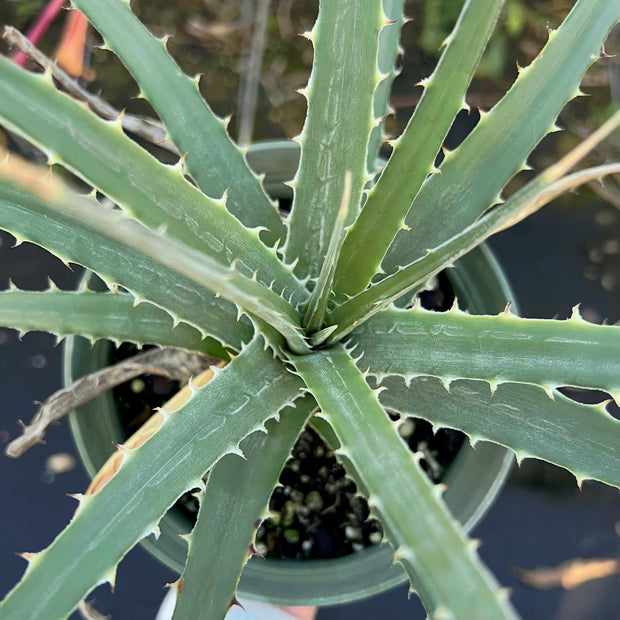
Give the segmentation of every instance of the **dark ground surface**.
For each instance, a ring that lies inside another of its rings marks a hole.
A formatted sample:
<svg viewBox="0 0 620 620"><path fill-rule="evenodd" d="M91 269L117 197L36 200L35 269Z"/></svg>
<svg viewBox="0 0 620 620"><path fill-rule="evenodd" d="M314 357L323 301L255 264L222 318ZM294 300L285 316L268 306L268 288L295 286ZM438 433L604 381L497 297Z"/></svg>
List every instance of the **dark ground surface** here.
<svg viewBox="0 0 620 620"><path fill-rule="evenodd" d="M617 491L597 483L586 483L581 493L568 473L549 465L526 460L521 470L515 468L501 496L473 534L484 541L480 553L502 584L513 589L512 600L525 620L614 620L620 617L619 575L592 581L570 591L559 589L535 590L518 582L513 569L553 566L574 558L616 558L620 556L620 496ZM498 238L492 246L504 264L525 316L567 316L573 304L582 301L582 313L591 320L620 319L618 284L606 291L600 279L619 272L620 255L596 250L615 246L609 242L620 238L620 211L598 202L578 206L565 199ZM50 431L48 445L35 448L17 462L1 457L0 495L3 499L3 525L0 540L0 591L4 594L23 572L25 562L13 554L17 551L36 551L45 547L72 516L75 502L64 494L84 490L88 480L79 463L72 471L54 476L46 472L46 458L61 451L77 455L65 422ZM0 390L4 396L0 414L0 444L17 434L16 418L29 419L34 411L32 400L42 400L61 385L60 347L53 347L53 338L40 334L27 334L20 343L15 332L0 329ZM105 586L92 593L98 607L115 620L151 620L163 594L162 586L176 577L141 549L135 549L119 566L116 592L112 595ZM0 249L0 288L7 287L9 274L21 288L45 288L47 272L62 287L68 288L77 278L61 264L28 244L12 250L9 236L3 234ZM423 618L424 614L417 600L408 600L405 586L357 603L319 610L318 620L367 620Z"/></svg>

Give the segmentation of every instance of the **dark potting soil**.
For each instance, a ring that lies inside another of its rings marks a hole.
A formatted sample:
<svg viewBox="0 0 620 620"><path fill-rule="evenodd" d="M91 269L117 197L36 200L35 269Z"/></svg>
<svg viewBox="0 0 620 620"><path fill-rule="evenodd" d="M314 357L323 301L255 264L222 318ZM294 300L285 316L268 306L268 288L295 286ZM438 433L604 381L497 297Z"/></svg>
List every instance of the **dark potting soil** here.
<svg viewBox="0 0 620 620"><path fill-rule="evenodd" d="M264 521L257 531L256 550L267 557L298 559L337 558L382 541L381 527L377 520L369 518L369 511L365 499L357 494L355 483L349 478L324 441L312 428L308 427L302 432L280 477L280 485L273 492L270 502L270 510L275 516ZM421 464L431 480L436 483L440 481L463 444L464 435L457 431L443 429L434 434L430 424L422 420L411 418L400 420L398 415L390 415L397 425L399 432L412 450L425 454ZM113 389L122 423L127 438L140 427L159 405L164 403L178 391L179 383L161 377L144 375ZM449 309L453 300L449 283L440 276L438 286L419 295L424 308L442 311ZM195 521L198 508L197 500L188 492L178 500L173 509L184 515L191 524ZM134 355L138 351L134 345L124 344L113 352L112 363Z"/></svg>

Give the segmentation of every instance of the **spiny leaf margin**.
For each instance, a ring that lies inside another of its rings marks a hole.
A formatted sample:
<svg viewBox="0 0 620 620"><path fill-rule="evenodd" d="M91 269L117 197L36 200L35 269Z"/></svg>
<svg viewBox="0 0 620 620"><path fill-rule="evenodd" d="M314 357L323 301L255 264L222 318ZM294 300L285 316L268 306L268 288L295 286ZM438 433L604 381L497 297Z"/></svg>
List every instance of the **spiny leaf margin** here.
<svg viewBox="0 0 620 620"><path fill-rule="evenodd" d="M477 126L459 147L446 156L440 167L441 174L432 175L424 184L416 197L404 222L411 230L398 232L382 264L382 271L392 274L398 266L410 263L424 254L426 248L437 246L468 226L494 204L501 202L500 192L513 175L525 167L528 155L543 137L556 129L555 120L567 102L580 94L579 84L588 67L600 57L600 51L612 26L620 20L620 4L615 0L578 0L567 17L557 30L550 32L548 42L536 59L527 67L522 68L517 79L509 91L491 111L483 114Z"/></svg>
<svg viewBox="0 0 620 620"><path fill-rule="evenodd" d="M395 560L402 563L431 618L443 613L449 617L498 619L517 618L504 593L499 590L492 576L479 560L473 543L469 543L441 500L441 488L433 486L418 464L419 457L413 456L398 434L376 396L367 384L362 373L356 368L354 360L342 345L336 345L328 350L291 359L321 409L320 415L326 418L336 433L341 445L335 453L353 468L355 477L360 480L367 495L369 506L379 517L395 549ZM386 470L391 472L391 476L385 477Z"/></svg>
<svg viewBox="0 0 620 620"><path fill-rule="evenodd" d="M143 538L157 531L157 524L170 506L184 492L202 486L203 474L226 454L239 452L239 441L263 426L267 420L278 417L280 410L289 405L299 396L302 383L273 356L259 335L223 370L217 371L212 381L202 388L193 388L193 395L188 403L176 411L160 410L161 425L147 441L137 448L129 451L122 448L123 458L120 468L95 495L78 496L80 506L69 525L46 550L28 557L28 567L23 578L0 604L0 614L7 618L27 617L34 620L66 617L95 586L108 581L113 583L116 567L128 550Z"/></svg>
<svg viewBox="0 0 620 620"><path fill-rule="evenodd" d="M245 459L232 455L224 456L210 472L204 492L198 495L200 506L195 527L185 538L188 544L188 554L184 571L176 585L177 597L173 620L191 618L197 620L223 619L236 595L236 588L244 565L252 555L257 555L253 543L257 521L266 514L271 494L278 481L279 475L308 416L316 406L311 396L306 398L281 411L279 422L271 421L266 424L266 432L257 431L242 441L240 447Z"/></svg>
<svg viewBox="0 0 620 620"><path fill-rule="evenodd" d="M615 395L620 394L620 327L584 322L576 305L569 320L525 319L506 311L494 316L473 316L460 310L456 302L450 311L442 313L426 310L418 303L409 310L393 308L374 315L352 333L351 344L353 355L361 357L359 364L379 379L389 375L409 377L424 375L441 377L448 387L453 378L484 379L494 387L503 382L518 382L538 385L548 390L564 386L601 389Z"/></svg>
<svg viewBox="0 0 620 620"><path fill-rule="evenodd" d="M617 452L620 441L620 422L607 412L605 402L595 405L585 405L568 398L556 390L551 390L551 395L538 386L512 383L500 384L493 393L487 381L456 379L451 382L449 394L440 378L421 376L406 380L397 376L384 377L379 385L383 388L379 397L383 405L392 411L428 420L436 431L442 428L456 429L466 434L474 447L478 441L491 441L512 450L519 463L526 458L538 458L566 469L574 475L579 486L586 480L596 480L620 488L620 460Z"/></svg>
<svg viewBox="0 0 620 620"><path fill-rule="evenodd" d="M274 205L261 188L259 179L249 168L244 159L244 151L234 144L227 134L227 120L217 118L199 92L199 76L192 79L185 75L166 50L167 37L161 40L154 38L133 13L128 3L121 0L109 0L103 3L98 0L73 0L72 4L84 12L104 38L106 47L113 49L138 83L141 95L150 102L163 121L172 140L182 153L187 153L184 161L189 173L206 195L218 197L228 191L227 209L249 228L265 228L261 235L269 245L284 241L285 229ZM151 70L154 65L158 71ZM236 180L232 185L230 179Z"/></svg>

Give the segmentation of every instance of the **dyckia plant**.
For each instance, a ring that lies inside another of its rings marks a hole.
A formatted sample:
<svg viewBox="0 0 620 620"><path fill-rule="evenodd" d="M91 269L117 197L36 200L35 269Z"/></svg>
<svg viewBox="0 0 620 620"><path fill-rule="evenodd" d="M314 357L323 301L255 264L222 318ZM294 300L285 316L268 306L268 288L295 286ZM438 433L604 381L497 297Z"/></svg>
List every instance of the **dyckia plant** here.
<svg viewBox="0 0 620 620"><path fill-rule="evenodd" d="M40 147L51 163L65 167L99 192L81 196L59 177L10 155L0 165L0 226L16 237L42 246L66 262L82 265L99 275L112 292L48 290L37 294L13 289L0 293L0 323L13 328L180 348L220 358L224 363L191 381L186 395L161 409L91 485L67 528L42 552L25 554L28 570L0 606L1 619L65 618L96 585L115 579L116 566L131 547L157 530L159 521L176 499L189 489L201 489L198 521L188 540L187 564L179 582L175 618L223 618L232 600L257 524L298 433L311 416L323 417L335 432L335 452L359 484L430 618L513 618L515 611L442 501L442 487L431 485L385 410L427 418L434 426L460 429L473 441L488 440L512 449L518 458L537 457L568 469L580 483L588 478L620 487L620 424L601 405L581 405L558 392L560 386L600 389L620 399L620 327L587 324L576 309L569 320L528 320L506 311L496 316L473 316L455 307L445 314L422 309L412 298L429 279L490 236L518 222L561 193L620 170L619 163L569 173L575 164L620 123L620 112L580 146L503 201L500 193L554 123L563 106L577 94L584 71L599 58L608 32L620 18L619 0L579 0L531 65L523 68L507 95L482 118L468 138L435 169L436 154L464 101L467 88L502 8L503 0L467 0L414 114L382 171L374 170L402 18L402 0L322 0L315 28L305 35L314 47L313 69L307 89L308 114L298 141L301 151L290 215L284 220L237 147L199 94L198 80L186 77L167 53L165 43L150 35L123 0L74 0L111 49L120 57L165 125L170 139L184 155L176 166L163 165L123 133L123 118L107 122L56 88L49 72L34 75L0 58L0 116L5 126ZM217 544L228 551L215 562L210 551ZM96 198L103 195L119 208L105 208Z"/></svg>

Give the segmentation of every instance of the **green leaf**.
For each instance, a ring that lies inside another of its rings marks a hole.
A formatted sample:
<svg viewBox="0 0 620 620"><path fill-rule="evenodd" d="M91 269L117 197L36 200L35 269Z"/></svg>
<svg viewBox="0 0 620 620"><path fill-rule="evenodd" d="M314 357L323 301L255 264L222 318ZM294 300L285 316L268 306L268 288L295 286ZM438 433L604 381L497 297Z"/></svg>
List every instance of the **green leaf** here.
<svg viewBox="0 0 620 620"><path fill-rule="evenodd" d="M544 136L555 129L554 121L566 102L579 94L579 84L588 66L598 59L601 48L610 29L620 18L620 3L616 0L579 0L558 30L551 32L546 46L529 67L524 68L508 93L488 114L483 114L477 126L464 142L444 159L438 174L432 176L423 184L404 222L411 230L398 233L382 265L383 270L390 274L399 265L410 263L424 254L427 248L436 247L474 222L481 214L498 201L499 193L505 185L525 164L527 156Z"/></svg>
<svg viewBox="0 0 620 620"><path fill-rule="evenodd" d="M301 352L309 349L299 327L299 316L290 303L257 281L257 277L247 278L238 272L236 259L229 268L221 265L208 256L167 236L164 232L155 232L130 219L123 213L96 208L97 204L70 191L64 183L49 179L45 181L40 178L40 170L13 159L0 167L0 193L2 184L14 184L20 192L32 191L34 198L42 198L63 214L70 216L79 223L86 223L124 247L125 251L140 255L172 270L178 279L179 275L235 303L241 311L255 315L280 332L287 340L294 351ZM2 181L2 177L13 172L17 179ZM151 301L150 293L144 297ZM174 285L174 277L169 284ZM29 188L29 182L35 185Z"/></svg>
<svg viewBox="0 0 620 620"><path fill-rule="evenodd" d="M144 303L136 306L133 296L125 293L111 294L84 289L77 292L61 291L53 286L45 292L22 291L14 288L0 292L0 325L17 330L21 333L32 331L43 331L52 333L60 340L71 334L81 335L91 340L108 339L117 343L130 342L140 345L153 344L163 347L176 347L194 351L210 352L214 344L210 339L205 340L198 330L182 322L173 329L173 323L170 315L151 304Z"/></svg>
<svg viewBox="0 0 620 620"><path fill-rule="evenodd" d="M185 75L167 52L164 40L157 40L133 14L128 3L121 0L110 0L104 3L97 0L75 0L74 5L85 13L103 37L108 47L113 49L136 80L144 97L151 103L165 125L171 138L181 153L187 153L185 160L187 170L203 192L212 197L219 197L228 190L227 209L249 228L265 227L269 230L260 235L270 246L279 239L283 240L285 229L276 208L263 191L257 177L247 166L242 152L230 139L226 130L227 121L216 117L200 94L198 86L199 77L192 79Z"/></svg>
<svg viewBox="0 0 620 620"><path fill-rule="evenodd" d="M303 276L317 277L331 238L343 193L346 171L352 171L351 209L345 224L351 224L358 213L362 189L367 179L366 156L370 132L375 122L373 115L373 98L376 86L380 79L376 66L379 31L384 24L381 0L342 0L338 2L321 0L318 19L311 33L306 35L314 45L314 63L308 86L304 92L308 101L308 111L302 134L296 139L301 145L300 167L292 183L294 194L285 254L288 261L299 260L294 270Z"/></svg>
<svg viewBox="0 0 620 620"><path fill-rule="evenodd" d="M108 220L116 218L112 212L105 212L100 205L93 203L75 213L62 211L52 204L57 195L53 193L46 199L44 192L56 185L42 179L37 184L31 171L27 176L28 192L19 185L17 176L12 179L4 175L10 170L6 161L0 168L0 227L17 237L17 242L30 241L53 253L66 263L70 262L81 265L95 272L113 289L118 285L127 289L137 301L148 301L167 312L175 324L181 321L190 324L204 334L213 337L208 353L219 357L226 356L218 342L235 350L239 350L243 341L250 341L253 331L249 320L237 320L237 309L233 304L217 298L210 290L197 286L191 281L123 243L116 239L116 222L112 223L112 233L102 231L100 224L101 216ZM16 169L11 167L10 174L14 174ZM43 200L34 193L42 193ZM12 157L10 163L17 161Z"/></svg>
<svg viewBox="0 0 620 620"><path fill-rule="evenodd" d="M395 112L389 103L390 92L394 79L401 71L395 69L396 57L404 52L399 43L399 37L403 23L405 22L403 12L404 0L383 0L383 10L385 18L388 22L382 29L379 35L377 58L377 68L382 78L376 87L373 99L373 118L384 120L387 115ZM381 146L385 139L383 121L371 129L367 152L367 170L370 175L375 172L376 162Z"/></svg>
<svg viewBox="0 0 620 620"><path fill-rule="evenodd" d="M177 601L172 620L223 620L235 595L242 569L253 551L253 538L256 526L267 510L271 494L278 481L279 475L308 416L316 405L312 398L306 398L294 407L282 410L279 422L268 422L266 433L256 432L245 439L240 446L246 459L242 459L235 455L227 455L219 461L210 473L204 494L199 497L200 505L196 526L188 537L188 556L185 569L177 586Z"/></svg>
<svg viewBox="0 0 620 620"><path fill-rule="evenodd" d="M403 134L393 142L394 150L376 185L369 191L368 198L357 220L347 234L335 281L336 293L352 295L362 291L377 272L388 247L401 227L412 203L424 181L434 168L435 160L458 111L466 106L465 94L500 13L504 0L468 0L451 35L445 41L446 47L432 76L423 81L424 92Z"/></svg>
<svg viewBox="0 0 620 620"><path fill-rule="evenodd" d="M359 365L380 379L388 375L399 375L409 378L421 375L438 376L447 384L456 378L484 379L494 386L504 382L532 383L547 389L566 386L600 389L620 395L620 327L597 325L583 321L576 306L571 319L564 321L520 318L507 312L496 316L473 316L460 311L456 304L450 312L442 313L427 311L417 305L411 310L390 309L375 315L352 333L353 356L362 355Z"/></svg>
<svg viewBox="0 0 620 620"><path fill-rule="evenodd" d="M0 615L4 618L27 618L31 620L48 620L66 617L95 586L106 581L113 582L116 566L131 547L149 534L157 531L157 524L167 510L179 496L190 489L202 486L202 476L225 455L239 451L238 443L291 403L299 394L301 382L265 349L264 341L259 336L204 387L195 389L189 402L175 412L162 412L163 424L141 447L125 452L120 468L97 493L79 498L80 505L70 524L47 549L30 557L28 567L22 579L0 604Z"/></svg>
<svg viewBox="0 0 620 620"><path fill-rule="evenodd" d="M345 174L345 183L343 191L342 201L340 206L320 273L305 310L304 319L304 324L308 333L313 333L321 328L332 292L332 287L336 266L342 245L345 222L350 209L351 193L351 174L349 170Z"/></svg>
<svg viewBox="0 0 620 620"><path fill-rule="evenodd" d="M378 513L391 543L396 549L395 560L402 563L415 589L431 617L477 618L515 618L516 614L488 571L479 560L473 543L467 540L441 500L441 487L434 487L419 466L417 460L405 444L350 356L340 344L326 351L296 358L292 361L321 408L321 414L332 426L341 444L336 453L350 465L366 490L370 508Z"/></svg>
<svg viewBox="0 0 620 620"><path fill-rule="evenodd" d="M0 80L3 86L3 95L0 99L0 118L6 125L38 146L46 153L51 163L60 162L121 206L128 215L139 220L152 229L165 228L169 235L201 251L223 265L229 265L233 259L238 259L240 270L249 277L258 269L261 281L268 286L274 279L279 292L286 287L296 303L306 296L305 289L289 269L278 260L274 249L267 248L259 239L259 229L248 230L226 210L225 199L217 200L206 197L185 178L181 168L163 165L124 134L120 122L108 122L97 117L83 105L56 90L50 74L37 75L24 71L5 58L0 56ZM79 141L70 137L79 135Z"/></svg>
<svg viewBox="0 0 620 620"><path fill-rule="evenodd" d="M601 180L605 175L620 173L620 164L610 164L584 170L567 176L549 185L549 169L514 194L505 204L498 207L456 235L407 266L401 267L394 273L338 306L328 313L327 324L335 327L330 334L328 342L336 342L365 320L398 300L406 293L412 291L491 236L515 224L533 213L557 197L583 184L596 179ZM620 115L615 116L619 121Z"/></svg>
<svg viewBox="0 0 620 620"><path fill-rule="evenodd" d="M569 399L556 391L552 392L553 400L538 386L508 383L500 385L492 396L488 383L482 381L458 380L451 382L449 394L439 379L428 377L413 378L408 386L400 377L387 377L380 384L386 389L379 396L384 406L394 411L428 420L437 429L443 427L454 428L466 433L474 444L480 440L489 440L513 450L518 460L535 457L563 467L575 475L579 485L586 479L598 480L620 488L620 461L618 453L620 442L620 422L607 413L604 405L584 405Z"/></svg>

